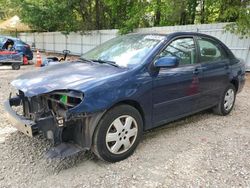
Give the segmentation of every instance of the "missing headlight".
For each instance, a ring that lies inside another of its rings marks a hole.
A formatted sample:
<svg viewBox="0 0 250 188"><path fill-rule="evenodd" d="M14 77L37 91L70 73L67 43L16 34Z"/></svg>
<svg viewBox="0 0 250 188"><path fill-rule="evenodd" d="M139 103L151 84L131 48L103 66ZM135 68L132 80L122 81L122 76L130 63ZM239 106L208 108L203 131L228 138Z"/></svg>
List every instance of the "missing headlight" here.
<svg viewBox="0 0 250 188"><path fill-rule="evenodd" d="M47 94L46 93L46 98L48 101L48 105L51 110L52 108L54 112L58 111L59 110L67 110L72 108L76 106L82 102L83 98L83 93L77 91L69 90L63 91L55 91L51 93Z"/></svg>

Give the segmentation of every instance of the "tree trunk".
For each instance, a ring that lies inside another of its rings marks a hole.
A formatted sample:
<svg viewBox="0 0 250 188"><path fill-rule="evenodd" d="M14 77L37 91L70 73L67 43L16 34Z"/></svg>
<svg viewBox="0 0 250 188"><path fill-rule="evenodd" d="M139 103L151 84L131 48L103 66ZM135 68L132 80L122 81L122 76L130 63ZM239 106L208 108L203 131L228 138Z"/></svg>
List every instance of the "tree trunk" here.
<svg viewBox="0 0 250 188"><path fill-rule="evenodd" d="M190 14L189 12L190 19L189 24L194 24L196 15L196 10L197 4L198 6L197 0L189 0L189 6L190 10L189 8Z"/></svg>
<svg viewBox="0 0 250 188"><path fill-rule="evenodd" d="M179 24L181 25L185 25L186 23L186 12L184 11L182 11L180 15L180 19Z"/></svg>
<svg viewBox="0 0 250 188"><path fill-rule="evenodd" d="M186 19L187 19L185 7L186 6L183 2L181 5L180 14L179 25L185 25L186 23Z"/></svg>
<svg viewBox="0 0 250 188"><path fill-rule="evenodd" d="M201 3L201 24L205 23L205 0L202 0Z"/></svg>
<svg viewBox="0 0 250 188"><path fill-rule="evenodd" d="M156 3L156 10L155 21L154 25L157 26L161 25L160 24L161 16L161 9L160 11L161 4L161 0L157 0Z"/></svg>
<svg viewBox="0 0 250 188"><path fill-rule="evenodd" d="M96 20L96 28L97 30L101 29L100 18L100 13L101 15L100 8L100 0L95 0L95 6Z"/></svg>

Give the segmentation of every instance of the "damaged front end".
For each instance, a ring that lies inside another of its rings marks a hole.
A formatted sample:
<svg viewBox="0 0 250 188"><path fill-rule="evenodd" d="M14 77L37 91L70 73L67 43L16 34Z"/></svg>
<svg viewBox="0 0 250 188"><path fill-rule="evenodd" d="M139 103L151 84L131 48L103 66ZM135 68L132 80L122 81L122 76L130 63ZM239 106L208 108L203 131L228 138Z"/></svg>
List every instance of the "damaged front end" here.
<svg viewBox="0 0 250 188"><path fill-rule="evenodd" d="M61 156L63 151L67 151L67 155L83 150L91 148L92 137L94 130L93 128L96 126L101 113L90 114L80 113L72 112L84 101L84 95L82 92L71 90L59 90L31 97L26 97L24 93L19 90L18 95L5 102L5 109L11 122L18 130L31 137L42 133L47 139L51 140L54 145L60 148L58 152ZM66 150L71 147L70 151ZM73 146L75 149L71 150Z"/></svg>

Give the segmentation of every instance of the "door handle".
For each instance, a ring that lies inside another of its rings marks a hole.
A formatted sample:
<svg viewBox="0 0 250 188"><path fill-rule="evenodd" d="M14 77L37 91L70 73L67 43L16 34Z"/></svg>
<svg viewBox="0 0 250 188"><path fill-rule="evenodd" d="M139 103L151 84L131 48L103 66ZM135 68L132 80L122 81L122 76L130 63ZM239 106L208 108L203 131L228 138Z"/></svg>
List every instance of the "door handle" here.
<svg viewBox="0 0 250 188"><path fill-rule="evenodd" d="M198 74L204 71L202 70L205 68L201 67L197 67L193 70L193 74L197 75Z"/></svg>
<svg viewBox="0 0 250 188"><path fill-rule="evenodd" d="M197 68L196 67L193 71L193 74L197 75L198 73L199 75L200 70Z"/></svg>

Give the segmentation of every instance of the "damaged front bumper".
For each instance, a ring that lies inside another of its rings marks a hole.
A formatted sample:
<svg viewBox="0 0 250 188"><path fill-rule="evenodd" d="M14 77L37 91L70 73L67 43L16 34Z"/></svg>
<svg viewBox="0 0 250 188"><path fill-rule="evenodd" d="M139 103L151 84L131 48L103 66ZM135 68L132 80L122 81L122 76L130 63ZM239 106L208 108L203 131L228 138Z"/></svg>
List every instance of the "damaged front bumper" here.
<svg viewBox="0 0 250 188"><path fill-rule="evenodd" d="M36 112L30 112L32 107L33 108L31 104L30 105L27 98L24 102L24 98L19 96L15 97L11 98L4 103L4 108L7 116L12 125L16 128L21 132L30 137L36 136L37 135L43 133L45 137L53 141L54 144L59 143L61 140L60 136L58 132L60 132L60 127L57 126L57 120L52 114L45 117L38 116ZM13 109L16 108L15 110ZM30 109L25 109L28 108Z"/></svg>
<svg viewBox="0 0 250 188"><path fill-rule="evenodd" d="M62 156L66 156L61 153L67 153L67 156L75 153L79 151L86 150L90 149L92 144L92 137L94 133L95 128L97 125L104 112L100 112L96 113L81 115L74 114L70 114L70 116L75 118L66 119L61 116L56 116L54 111L46 107L46 101L40 96L36 96L32 98L28 98L21 94L16 97L10 98L4 103L4 107L8 118L12 125L18 129L21 132L31 137L41 134L44 135L47 139L51 140L55 147L52 149ZM53 156L56 154L52 154Z"/></svg>
<svg viewBox="0 0 250 188"><path fill-rule="evenodd" d="M58 127L57 121L55 117L51 114L47 113L47 116L42 117L38 112L33 112L31 111L35 109L34 105L30 104L29 98L25 98L21 96L17 96L12 98L11 98L4 103L4 108L7 116L11 124L19 131L30 137L31 137L35 136L39 134L43 134L47 139L51 140L54 145L58 145L58 144L62 143L61 132L62 134L62 128Z"/></svg>
<svg viewBox="0 0 250 188"><path fill-rule="evenodd" d="M16 107L21 105L21 99L18 97L13 97L15 98L11 98L4 103L4 108L6 112L8 118L12 124L16 128L21 132L31 137L32 137L38 133L37 124L33 121L24 117L25 116L18 115L16 111L13 110L12 106L16 106Z"/></svg>

